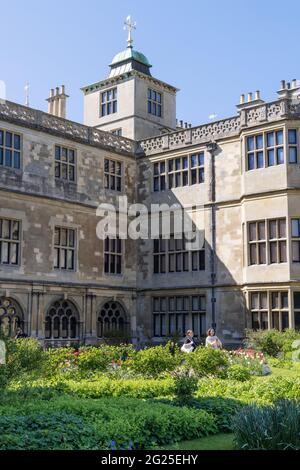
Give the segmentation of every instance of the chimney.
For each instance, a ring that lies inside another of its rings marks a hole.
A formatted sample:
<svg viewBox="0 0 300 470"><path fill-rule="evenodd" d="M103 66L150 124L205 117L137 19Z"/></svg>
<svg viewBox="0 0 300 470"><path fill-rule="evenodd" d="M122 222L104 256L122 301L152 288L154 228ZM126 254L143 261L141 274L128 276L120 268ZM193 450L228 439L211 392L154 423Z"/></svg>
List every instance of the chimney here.
<svg viewBox="0 0 300 470"><path fill-rule="evenodd" d="M47 98L48 106L48 113L53 115L57 117L66 118L66 107L68 95L66 95L65 91L65 87L63 84L60 89L58 86L55 90L53 89L50 90L50 95L48 99Z"/></svg>

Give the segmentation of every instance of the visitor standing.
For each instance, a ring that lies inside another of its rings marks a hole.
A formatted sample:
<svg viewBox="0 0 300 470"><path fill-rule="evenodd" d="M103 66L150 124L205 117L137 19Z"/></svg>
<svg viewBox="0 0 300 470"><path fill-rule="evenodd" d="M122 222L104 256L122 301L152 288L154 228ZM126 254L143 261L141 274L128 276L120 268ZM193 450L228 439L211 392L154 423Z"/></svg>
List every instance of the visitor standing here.
<svg viewBox="0 0 300 470"><path fill-rule="evenodd" d="M189 353L193 352L196 348L197 346L194 340L194 333L192 330L188 330L185 338L184 343L181 349L182 352Z"/></svg>
<svg viewBox="0 0 300 470"><path fill-rule="evenodd" d="M222 343L217 336L216 337L215 330L212 328L208 330L207 334L206 343L206 347L209 347L215 349L222 349Z"/></svg>

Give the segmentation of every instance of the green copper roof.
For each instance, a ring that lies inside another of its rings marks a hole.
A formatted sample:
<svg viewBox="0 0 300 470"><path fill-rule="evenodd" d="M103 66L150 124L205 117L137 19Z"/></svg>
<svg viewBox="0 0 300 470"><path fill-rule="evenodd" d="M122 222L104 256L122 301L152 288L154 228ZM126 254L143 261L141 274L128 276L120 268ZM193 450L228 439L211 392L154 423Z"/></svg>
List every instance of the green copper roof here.
<svg viewBox="0 0 300 470"><path fill-rule="evenodd" d="M152 67L145 55L135 50L130 47L127 47L127 49L119 53L114 57L112 63L109 65L113 66L119 63L132 59L138 62L143 64L148 67Z"/></svg>

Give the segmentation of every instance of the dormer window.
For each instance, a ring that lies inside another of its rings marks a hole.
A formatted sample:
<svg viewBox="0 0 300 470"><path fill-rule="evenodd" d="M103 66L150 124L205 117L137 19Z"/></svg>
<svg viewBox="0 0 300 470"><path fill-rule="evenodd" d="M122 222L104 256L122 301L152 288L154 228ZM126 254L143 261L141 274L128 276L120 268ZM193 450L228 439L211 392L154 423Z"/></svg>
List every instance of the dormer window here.
<svg viewBox="0 0 300 470"><path fill-rule="evenodd" d="M162 117L162 94L149 88L148 91L148 113L158 117Z"/></svg>
<svg viewBox="0 0 300 470"><path fill-rule="evenodd" d="M101 93L101 115L102 117L115 113L117 113L117 88L112 88L114 89L107 90Z"/></svg>

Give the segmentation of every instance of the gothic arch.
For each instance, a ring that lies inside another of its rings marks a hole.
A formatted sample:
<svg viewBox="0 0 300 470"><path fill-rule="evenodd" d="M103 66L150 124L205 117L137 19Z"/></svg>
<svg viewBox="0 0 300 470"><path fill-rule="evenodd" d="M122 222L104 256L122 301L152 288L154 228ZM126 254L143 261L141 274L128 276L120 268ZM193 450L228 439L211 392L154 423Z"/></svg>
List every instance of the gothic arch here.
<svg viewBox="0 0 300 470"><path fill-rule="evenodd" d="M128 315L125 308L121 302L110 299L104 302L98 311L97 316L97 334L98 338L103 338L108 333L124 333L128 331L129 326Z"/></svg>
<svg viewBox="0 0 300 470"><path fill-rule="evenodd" d="M0 328L4 334L10 336L10 337L15 336L18 328L22 328L24 331L24 313L22 309L17 301L9 297L0 297Z"/></svg>
<svg viewBox="0 0 300 470"><path fill-rule="evenodd" d="M45 323L45 340L74 340L79 338L79 326L80 326L78 309L73 302L67 299L63 299L59 298L59 299L53 301L49 307L46 314Z"/></svg>

